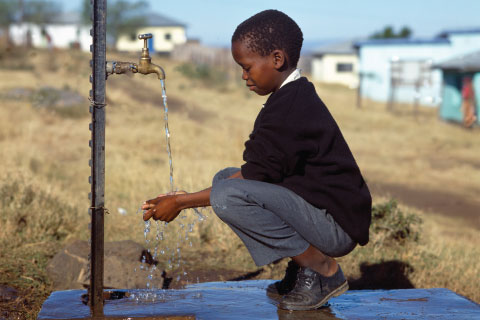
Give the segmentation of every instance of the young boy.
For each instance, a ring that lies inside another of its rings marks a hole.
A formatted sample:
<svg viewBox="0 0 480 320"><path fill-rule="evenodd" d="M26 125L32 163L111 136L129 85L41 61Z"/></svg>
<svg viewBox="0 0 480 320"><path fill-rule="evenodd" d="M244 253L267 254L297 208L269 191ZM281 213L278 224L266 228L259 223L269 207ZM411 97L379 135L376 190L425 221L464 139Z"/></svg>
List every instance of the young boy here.
<svg viewBox="0 0 480 320"><path fill-rule="evenodd" d="M286 15L276 10L268 10L256 14L239 25L232 36L232 54L234 59L243 69L242 78L250 90L260 95L270 95L256 120L243 155L245 162L240 168L228 168L217 173L213 180L212 187L196 193L177 193L163 196L147 201L143 207L145 220L152 218L168 222L173 220L183 209L211 205L215 213L241 238L258 267L285 257L291 257L284 279L269 285L267 292L280 298L279 308L291 310L307 310L319 308L331 297L338 296L349 288L340 267L334 258L349 254L357 244L364 245L368 242L368 232L371 214L371 196L357 165L336 123L308 80L300 75L296 68L303 40L302 32L296 23Z"/></svg>

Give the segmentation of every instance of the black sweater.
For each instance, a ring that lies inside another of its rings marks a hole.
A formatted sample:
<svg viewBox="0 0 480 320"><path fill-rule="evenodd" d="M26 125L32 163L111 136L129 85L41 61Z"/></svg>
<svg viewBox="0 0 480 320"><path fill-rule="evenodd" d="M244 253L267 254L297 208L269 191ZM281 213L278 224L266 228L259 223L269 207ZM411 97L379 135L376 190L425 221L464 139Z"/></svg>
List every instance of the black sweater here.
<svg viewBox="0 0 480 320"><path fill-rule="evenodd" d="M338 126L323 102L318 96L312 83L303 77L287 84L270 95L264 107L257 116L253 131L245 145L243 157L246 163L240 168L244 178L272 183L288 188L316 207L326 210L353 240L364 246L368 242L371 217L371 195L351 152Z"/></svg>

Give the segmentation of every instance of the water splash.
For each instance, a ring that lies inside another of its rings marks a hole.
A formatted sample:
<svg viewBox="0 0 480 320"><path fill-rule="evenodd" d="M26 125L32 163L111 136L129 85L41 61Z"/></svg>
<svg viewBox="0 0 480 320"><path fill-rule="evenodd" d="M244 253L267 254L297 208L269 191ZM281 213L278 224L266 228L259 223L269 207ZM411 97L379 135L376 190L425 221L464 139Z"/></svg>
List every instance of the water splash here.
<svg viewBox="0 0 480 320"><path fill-rule="evenodd" d="M192 222L188 223L183 220L187 218L185 210L178 219L180 221L177 240L174 248L171 248L165 244L161 247L161 242L165 240L166 230L168 223L155 221L156 229L156 233L153 240L150 235L152 224L149 220L144 223L144 235L146 246L149 247L154 246L151 258L155 262L159 253L163 261L167 261L166 269L172 270L176 267L179 273L176 278L177 282L183 277L187 277L188 273L184 269L182 263L181 248L182 244L187 243L192 248L192 243L188 235L193 232L196 221L201 222L205 220L206 216L200 212L199 208L192 208L197 218ZM142 259L140 269L148 272L146 286L148 290L142 290L136 291L132 297L136 302L145 301L157 301L164 299L164 295L154 288L153 281L157 267L155 263L150 265L146 259ZM162 96L164 109L164 119L166 142L166 148L169 160L170 178L170 191L175 192L173 173L173 164L170 140L170 132L168 124L168 108L165 84L163 78L161 81ZM137 213L143 212L140 207ZM147 253L151 253L150 248ZM188 284L188 277L186 280Z"/></svg>

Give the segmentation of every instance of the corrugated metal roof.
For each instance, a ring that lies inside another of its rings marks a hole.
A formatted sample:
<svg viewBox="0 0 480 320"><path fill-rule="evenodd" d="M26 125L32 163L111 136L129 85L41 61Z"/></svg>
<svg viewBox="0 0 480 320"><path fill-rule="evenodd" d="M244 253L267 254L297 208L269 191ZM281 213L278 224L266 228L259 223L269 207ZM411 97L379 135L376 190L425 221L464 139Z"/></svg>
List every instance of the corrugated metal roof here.
<svg viewBox="0 0 480 320"><path fill-rule="evenodd" d="M476 51L476 52L455 57L451 59L445 61L441 63L436 64L432 67L446 70L454 70L466 72L480 72L480 51Z"/></svg>
<svg viewBox="0 0 480 320"><path fill-rule="evenodd" d="M146 25L147 26L176 26L185 27L187 26L183 23L169 17L156 13L152 13L147 16Z"/></svg>
<svg viewBox="0 0 480 320"><path fill-rule="evenodd" d="M356 54L356 51L354 45L354 41L343 41L345 42L340 42L326 45L314 50L313 53L314 56L318 57L322 56L326 54Z"/></svg>
<svg viewBox="0 0 480 320"><path fill-rule="evenodd" d="M415 39L407 38L393 38L391 39L371 39L363 41L359 41L355 43L355 47L358 47L372 45L439 45L450 44L450 40L443 38L430 38L426 39L414 38Z"/></svg>
<svg viewBox="0 0 480 320"><path fill-rule="evenodd" d="M166 26L175 26L186 27L185 24L174 19L157 13L152 13L147 15L145 24L147 27ZM64 12L52 18L51 24L81 24L82 21L80 13L76 12Z"/></svg>
<svg viewBox="0 0 480 320"><path fill-rule="evenodd" d="M456 34L465 34L480 33L480 27L475 27L473 28L468 28L450 29L444 30L437 35L437 37L444 38L449 36L447 35Z"/></svg>

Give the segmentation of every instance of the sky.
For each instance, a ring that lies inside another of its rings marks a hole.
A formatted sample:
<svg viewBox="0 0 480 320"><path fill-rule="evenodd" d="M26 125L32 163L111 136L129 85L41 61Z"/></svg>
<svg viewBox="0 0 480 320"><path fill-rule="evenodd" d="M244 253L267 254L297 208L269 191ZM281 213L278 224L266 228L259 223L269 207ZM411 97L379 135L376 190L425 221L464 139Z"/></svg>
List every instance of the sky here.
<svg viewBox="0 0 480 320"><path fill-rule="evenodd" d="M397 32L403 26L409 26L413 31L413 37L431 37L446 29L471 28L480 28L480 0L403 0L399 1L389 0L243 0L176 0L172 1L154 0L147 0L151 10L187 24L187 37L199 39L203 44L218 46L229 46L231 35L239 23L258 12L268 9L276 9L282 11L294 19L303 31L306 46L313 47L318 44L328 41L356 39L368 36L377 31L381 30L387 25L392 25ZM70 11L79 9L81 0L56 0L62 4L64 10Z"/></svg>

